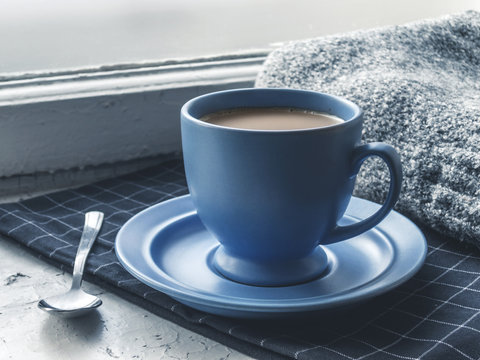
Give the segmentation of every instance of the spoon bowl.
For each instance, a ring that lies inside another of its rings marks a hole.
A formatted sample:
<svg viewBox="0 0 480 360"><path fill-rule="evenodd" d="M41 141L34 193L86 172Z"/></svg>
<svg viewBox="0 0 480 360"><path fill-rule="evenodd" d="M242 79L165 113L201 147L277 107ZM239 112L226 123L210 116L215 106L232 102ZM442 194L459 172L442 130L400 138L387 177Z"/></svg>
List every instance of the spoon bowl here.
<svg viewBox="0 0 480 360"><path fill-rule="evenodd" d="M47 312L51 312L63 317L67 318L81 316L98 307L102 304L102 300L95 296L87 293L81 290L71 290L64 294L50 297L46 299L39 300L38 307Z"/></svg>
<svg viewBox="0 0 480 360"><path fill-rule="evenodd" d="M83 271L88 254L96 238L101 227L104 215L100 212L88 212L85 216L85 224L84 228L77 252L72 277L73 275L72 285L70 290L64 294L54 296L39 300L38 307L47 312L67 318L81 316L100 306L102 302L98 297L88 294L81 290L81 286Z"/></svg>

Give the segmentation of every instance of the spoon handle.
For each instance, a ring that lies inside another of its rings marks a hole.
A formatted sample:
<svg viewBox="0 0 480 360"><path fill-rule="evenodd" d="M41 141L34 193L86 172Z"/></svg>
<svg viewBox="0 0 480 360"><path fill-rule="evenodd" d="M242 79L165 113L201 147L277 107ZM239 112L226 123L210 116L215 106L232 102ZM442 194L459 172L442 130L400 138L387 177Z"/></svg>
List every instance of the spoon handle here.
<svg viewBox="0 0 480 360"><path fill-rule="evenodd" d="M101 212L96 211L92 211L85 214L85 223L83 231L78 248L75 260L73 271L73 279L71 289L79 289L81 285L84 267L86 262L86 259L95 240L102 225L104 214Z"/></svg>

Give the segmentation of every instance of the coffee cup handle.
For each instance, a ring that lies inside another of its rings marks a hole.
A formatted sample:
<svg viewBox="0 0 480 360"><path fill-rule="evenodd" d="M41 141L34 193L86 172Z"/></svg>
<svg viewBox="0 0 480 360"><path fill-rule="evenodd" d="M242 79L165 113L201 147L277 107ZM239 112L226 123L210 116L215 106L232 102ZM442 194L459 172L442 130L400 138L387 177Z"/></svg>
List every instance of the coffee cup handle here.
<svg viewBox="0 0 480 360"><path fill-rule="evenodd" d="M402 180L402 170L400 157L396 150L391 146L387 144L378 142L358 146L354 150L352 165L352 176L356 176L361 166L365 159L371 156L377 156L384 160L389 169L390 177L390 183L388 195L382 207L375 213L369 217L359 222L346 226L341 226L337 225L323 244L328 244L337 242L351 238L360 234L372 228L384 219L392 209L398 199L400 193Z"/></svg>

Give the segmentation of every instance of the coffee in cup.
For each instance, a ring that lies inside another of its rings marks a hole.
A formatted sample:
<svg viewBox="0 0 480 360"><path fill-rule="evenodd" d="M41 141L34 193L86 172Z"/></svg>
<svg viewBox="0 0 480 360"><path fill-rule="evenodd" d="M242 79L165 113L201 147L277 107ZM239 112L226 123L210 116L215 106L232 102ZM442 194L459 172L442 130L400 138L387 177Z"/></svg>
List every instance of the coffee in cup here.
<svg viewBox="0 0 480 360"><path fill-rule="evenodd" d="M333 115L321 112L285 107L275 107L271 108L237 108L220 111L203 116L200 120L216 125L241 129L260 130L293 130L314 128L330 126L343 122L343 120Z"/></svg>

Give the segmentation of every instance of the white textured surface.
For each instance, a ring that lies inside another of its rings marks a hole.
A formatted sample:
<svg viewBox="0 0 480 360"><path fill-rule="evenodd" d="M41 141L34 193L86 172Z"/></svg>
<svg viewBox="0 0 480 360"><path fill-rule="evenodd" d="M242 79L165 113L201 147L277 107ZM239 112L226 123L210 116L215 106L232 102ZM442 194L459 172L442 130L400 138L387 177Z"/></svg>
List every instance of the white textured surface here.
<svg viewBox="0 0 480 360"><path fill-rule="evenodd" d="M94 285L84 282L83 287L87 292L97 295L102 299L103 303L99 310L83 318L75 319L62 319L43 312L36 307L39 299L66 291L70 285L71 275L63 272L34 257L19 245L0 237L0 359L29 359L42 360L59 359L66 360L87 359L91 360L102 359L225 359L233 360L248 359L248 357L202 336L185 329L148 312Z"/></svg>

